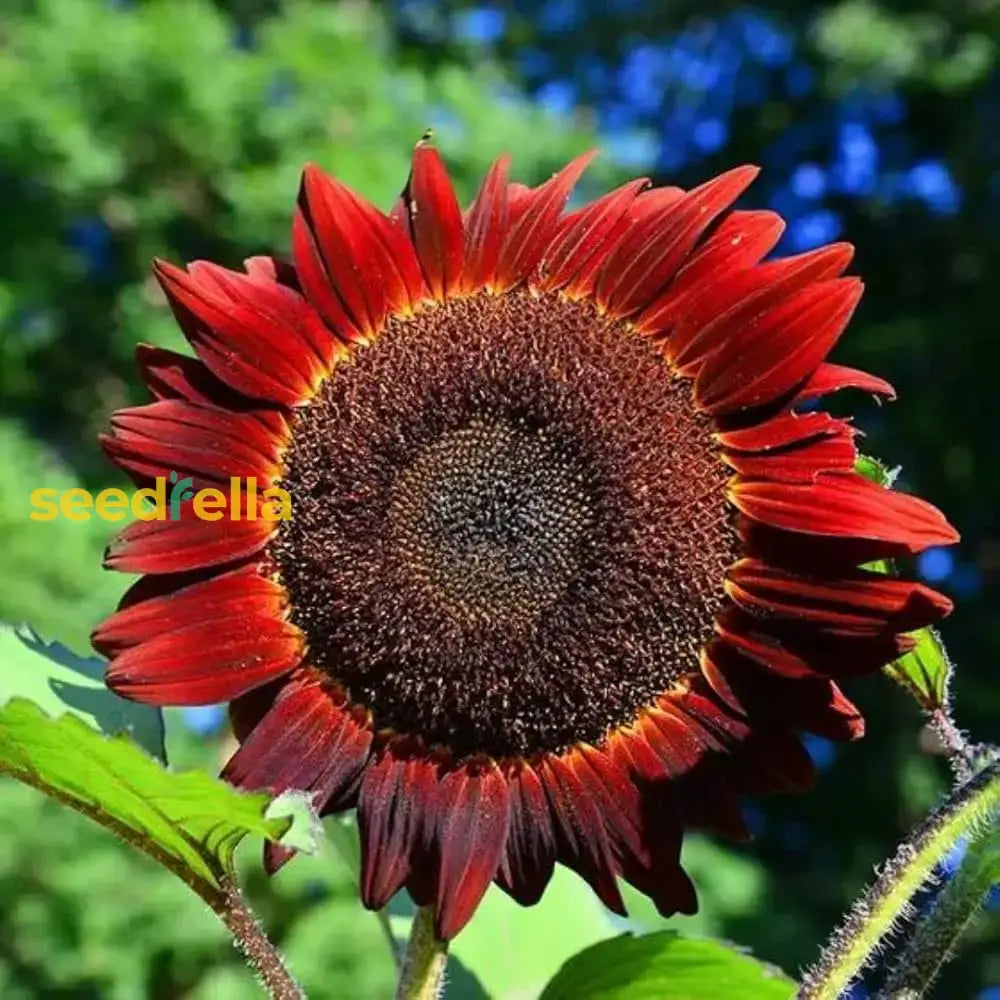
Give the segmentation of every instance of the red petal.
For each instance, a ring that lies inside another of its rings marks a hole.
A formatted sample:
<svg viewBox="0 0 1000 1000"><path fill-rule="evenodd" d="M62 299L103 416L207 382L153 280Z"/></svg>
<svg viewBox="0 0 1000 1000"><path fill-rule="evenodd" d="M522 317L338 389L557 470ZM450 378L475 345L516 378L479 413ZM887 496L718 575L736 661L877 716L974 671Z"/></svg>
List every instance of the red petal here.
<svg viewBox="0 0 1000 1000"><path fill-rule="evenodd" d="M728 451L751 454L760 454L810 442L820 438L838 435L850 426L847 421L824 412L816 412L805 414L787 412L744 428L716 432L717 439Z"/></svg>
<svg viewBox="0 0 1000 1000"><path fill-rule="evenodd" d="M501 288L510 287L528 279L546 252L557 230L559 218L573 188L588 165L596 155L596 151L590 151L577 157L546 182L530 192L511 184L508 188L509 226L500 254L497 270L497 285Z"/></svg>
<svg viewBox="0 0 1000 1000"><path fill-rule="evenodd" d="M597 284L604 269L608 256L627 234L644 219L654 214L662 212L667 206L683 197L684 191L678 188L655 188L639 193L631 203L627 211L608 234L605 241L605 252L594 253L578 271L564 290L565 295L575 298L593 298Z"/></svg>
<svg viewBox="0 0 1000 1000"><path fill-rule="evenodd" d="M812 374L792 399L790 405L794 406L804 401L827 395L845 388L854 388L893 400L896 398L895 390L887 381L859 370L831 363L822 363Z"/></svg>
<svg viewBox="0 0 1000 1000"><path fill-rule="evenodd" d="M133 597L148 589L149 577L132 587L122 600L119 610L103 621L93 632L92 643L106 656L148 640L160 634L172 632L190 625L257 614L274 618L281 617L287 604L287 594L281 585L261 575L256 565L247 565L224 574L174 589L146 599ZM168 582L170 578L156 578Z"/></svg>
<svg viewBox="0 0 1000 1000"><path fill-rule="evenodd" d="M371 204L311 164L304 169L297 216L293 225L293 248L296 270L306 295L331 328L346 342L375 335L391 312L408 311L426 294L415 250L404 232Z"/></svg>
<svg viewBox="0 0 1000 1000"><path fill-rule="evenodd" d="M223 383L199 360L167 350L140 344L136 349L136 361L141 376L156 400L177 400L239 413L246 413L261 424L269 435L277 439L284 439L288 429L284 408L270 407L259 401L252 400Z"/></svg>
<svg viewBox="0 0 1000 1000"><path fill-rule="evenodd" d="M912 638L891 632L869 633L823 627L805 621L799 629L782 620L764 620L732 606L724 610L716 622L716 630L723 639L742 654L761 666L784 677L795 678L822 676L837 678L874 672L912 648L915 642Z"/></svg>
<svg viewBox="0 0 1000 1000"><path fill-rule="evenodd" d="M538 265L537 276L531 283L534 288L544 291L553 291L571 285L583 269L596 270L600 265L600 258L613 246L612 237L617 232L640 191L649 185L648 179L643 178L626 184L565 218L555 238Z"/></svg>
<svg viewBox="0 0 1000 1000"><path fill-rule="evenodd" d="M682 909L692 913L696 905L690 882L679 867L681 837L676 818L666 806L662 795L653 795L643 798L629 776L605 753L584 744L577 753L568 755L565 762L576 774L603 818L615 859L615 868L626 880L651 897L660 912L666 914Z"/></svg>
<svg viewBox="0 0 1000 1000"><path fill-rule="evenodd" d="M685 826L681 801L685 796L685 789L697 789L701 800L711 800L714 808L697 810L689 815L689 825L710 827L724 833L733 831L728 821L722 824L700 821L718 816L720 802L725 812L735 811L739 833L743 833L743 822L739 807L728 787L723 787L722 775L707 754L701 756L702 765L686 785L670 780L682 771L670 750L670 740L647 714L643 713L630 727L615 731L608 740L607 751L617 766L650 784L642 809L643 822L646 827L645 839L654 853L666 848L673 852L666 870L672 873L666 881L670 888L656 905L662 913L667 905L670 911L695 912L684 907L696 904L692 894L688 900L690 885L677 864L680 846L680 826ZM664 893L664 888L651 892L632 877L632 882L638 889L655 898ZM668 728L672 721L680 726L680 720L666 716Z"/></svg>
<svg viewBox="0 0 1000 1000"><path fill-rule="evenodd" d="M798 292L732 337L725 347L708 358L695 383L695 398L698 405L711 414L728 413L771 402L788 392L822 362L838 339L860 299L863 287L859 278L842 278L814 284Z"/></svg>
<svg viewBox="0 0 1000 1000"><path fill-rule="evenodd" d="M372 238L368 250L370 254L369 265L378 269L385 283L388 306L392 312L407 314L428 297L428 290L412 243L405 229L393 222L368 201L349 191L351 197L363 221L368 227Z"/></svg>
<svg viewBox="0 0 1000 1000"><path fill-rule="evenodd" d="M341 804L356 792L361 774L368 760L373 735L370 727L361 724L353 713L319 683L310 679L289 682L280 692L271 708L246 738L225 767L222 776L236 786L252 791L265 790L278 794L291 788L312 792L316 810L324 810L331 798Z"/></svg>
<svg viewBox="0 0 1000 1000"><path fill-rule="evenodd" d="M791 573L756 559L742 559L728 569L725 590L736 604L754 614L812 621L826 627L854 632L909 631L935 622L952 611L952 604L946 597L923 585L861 570L839 578L810 577Z"/></svg>
<svg viewBox="0 0 1000 1000"><path fill-rule="evenodd" d="M209 522L196 517L190 503L183 503L180 508L180 518L133 522L113 540L106 551L104 563L108 568L131 573L175 573L232 562L249 556L261 550L274 532L275 524L262 517L247 519L243 510L239 521L225 517L218 521Z"/></svg>
<svg viewBox="0 0 1000 1000"><path fill-rule="evenodd" d="M207 262L196 261L189 265L188 271L207 287L218 289L219 297L247 328L252 328L258 341L278 340L287 355L292 352L303 357L297 364L313 385L328 374L337 352L337 346L317 315L298 291L284 285L263 280L258 276L244 275Z"/></svg>
<svg viewBox="0 0 1000 1000"><path fill-rule="evenodd" d="M647 782L660 782L671 778L675 772L675 764L670 760L664 758L663 751L665 744L663 736L646 713L641 713L631 725L614 730L607 740L606 751L619 768Z"/></svg>
<svg viewBox="0 0 1000 1000"><path fill-rule="evenodd" d="M289 675L268 683L234 699L227 705L231 729L236 740L241 743L248 739L253 730L263 719L273 706L278 696L291 681L297 680L302 672L298 668Z"/></svg>
<svg viewBox="0 0 1000 1000"><path fill-rule="evenodd" d="M512 226L520 221L524 214L533 203L534 198L543 185L533 188L517 182L512 182L507 185L508 233Z"/></svg>
<svg viewBox="0 0 1000 1000"><path fill-rule="evenodd" d="M597 285L597 299L600 305L614 315L626 318L647 307L675 275L708 225L747 188L759 171L753 167L740 167L701 185L670 205L661 213L652 213L631 229L608 258Z"/></svg>
<svg viewBox="0 0 1000 1000"><path fill-rule="evenodd" d="M857 456L854 441L855 430L844 420L819 412L802 415L792 412L788 412L743 429L718 432L715 436L726 449L722 457L735 471L749 479L772 479L787 482L812 482L820 472L836 470L849 471L854 468Z"/></svg>
<svg viewBox="0 0 1000 1000"><path fill-rule="evenodd" d="M689 720L671 707L660 705L647 710L644 716L641 730L645 740L662 764L668 777L676 779L695 770L706 758L709 748L703 738L701 728L691 724Z"/></svg>
<svg viewBox="0 0 1000 1000"><path fill-rule="evenodd" d="M281 437L274 437L252 416L175 400L165 400L156 403L117 411L112 417L113 436L101 438L105 451L116 465L143 480L174 477L171 482L191 476L203 482L228 485L231 478L258 480L257 488L263 492L281 472L279 451L286 442L287 428Z"/></svg>
<svg viewBox="0 0 1000 1000"><path fill-rule="evenodd" d="M156 400L177 399L202 405L210 405L231 410L242 411L252 407L260 408L261 404L236 391L212 374L200 360L166 349L140 344L135 351L136 364L141 377Z"/></svg>
<svg viewBox="0 0 1000 1000"><path fill-rule="evenodd" d="M506 779L493 762L484 766L464 765L449 772L441 780L438 793L439 809L439 873L435 904L437 936L445 941L453 938L470 919L498 870L508 834L511 802Z"/></svg>
<svg viewBox="0 0 1000 1000"><path fill-rule="evenodd" d="M959 539L958 534L935 507L918 498L883 488L854 473L827 473L808 485L762 482L738 482L730 486L730 499L737 508L749 518L788 531L817 536L871 540L885 543L890 551L916 553L930 546L952 544Z"/></svg>
<svg viewBox="0 0 1000 1000"><path fill-rule="evenodd" d="M857 450L854 444L855 430L842 423L837 433L802 444L783 449L774 449L761 454L751 455L729 452L723 453L723 461L744 478L774 480L789 483L810 483L815 481L819 474L834 471L850 472L854 467L857 459Z"/></svg>
<svg viewBox="0 0 1000 1000"><path fill-rule="evenodd" d="M746 839L748 835L740 807L723 775L715 755L705 753L705 743L696 735L700 726L665 712L656 712L655 719L645 712L630 730L618 730L609 741L609 751L619 765L648 781L661 782L683 776L683 782L674 782L674 788L692 825L711 830L734 839ZM673 731L686 730L680 755L674 753Z"/></svg>
<svg viewBox="0 0 1000 1000"><path fill-rule="evenodd" d="M247 396L293 406L311 397L322 378L329 372L334 353L332 341L302 297L284 286L264 283L201 261L191 265L189 274L163 261L156 261L155 270L179 322L203 363L223 382Z"/></svg>
<svg viewBox="0 0 1000 1000"><path fill-rule="evenodd" d="M547 756L541 763L540 770L552 812L559 851L559 859L583 877L609 909L622 915L626 912L615 878L620 869L609 836L604 814L601 809L603 795L595 798L591 776L575 751L564 757Z"/></svg>
<svg viewBox="0 0 1000 1000"><path fill-rule="evenodd" d="M677 204L689 193L678 187L664 186L642 191L631 205L627 214L629 221L633 226L651 219L655 220L661 218L667 209Z"/></svg>
<svg viewBox="0 0 1000 1000"><path fill-rule="evenodd" d="M684 822L682 814L663 786L649 790L640 808L643 816L644 836L650 847L651 858L648 866L635 863L627 863L622 876L642 893L650 898L662 916L669 916L676 913L693 914L697 912L697 899L693 884L680 866L679 860Z"/></svg>
<svg viewBox="0 0 1000 1000"><path fill-rule="evenodd" d="M738 338L752 337L760 316L782 305L794 294L814 283L840 276L853 258L853 247L842 242L799 255L769 262L756 267L733 271L726 269L717 272L713 283L704 282L697 297L688 297L667 345L668 356L681 375L696 376L707 358L713 354L731 352L732 342Z"/></svg>
<svg viewBox="0 0 1000 1000"><path fill-rule="evenodd" d="M255 614L232 619L204 622L163 634L123 652L110 665L106 679L109 687L122 696L153 704L166 705L207 705L230 700L291 670L302 659L303 639L299 630L287 622L264 615Z"/></svg>
<svg viewBox="0 0 1000 1000"><path fill-rule="evenodd" d="M718 697L735 711L745 714L753 723L777 724L790 728L802 728L835 740L850 740L860 738L864 732L864 720L859 712L834 683L824 678L788 678L777 675L748 659L724 642L713 640L703 652L702 671Z"/></svg>
<svg viewBox="0 0 1000 1000"><path fill-rule="evenodd" d="M479 191L467 214L464 225L465 232L464 265L461 287L467 294L483 288L492 288L495 280L502 245L506 234L508 222L507 195L507 176L509 168L509 157L503 155L493 163L485 178Z"/></svg>
<svg viewBox="0 0 1000 1000"><path fill-rule="evenodd" d="M358 808L362 858L361 873L361 894L364 905L373 910L381 909L410 877L413 857L428 839L428 833L436 823L439 761L415 749L389 745L367 768L362 778Z"/></svg>
<svg viewBox="0 0 1000 1000"><path fill-rule="evenodd" d="M811 759L799 739L790 732L778 730L754 732L741 746L740 751L729 763L729 770L734 787L741 794L757 795L786 792L802 792L811 789L815 783L817 774Z"/></svg>
<svg viewBox="0 0 1000 1000"><path fill-rule="evenodd" d="M246 272L252 279L265 283L277 283L301 293L301 288L293 264L275 257L263 255L248 258L244 260L244 268Z"/></svg>
<svg viewBox="0 0 1000 1000"><path fill-rule="evenodd" d="M746 269L758 264L777 244L784 229L784 220L775 213L768 211L735 211L722 220L714 233L683 267L662 296L652 302L636 319L636 325L641 331L652 333L669 331L694 301L712 296L717 285L735 271Z"/></svg>
<svg viewBox="0 0 1000 1000"><path fill-rule="evenodd" d="M293 217L292 234L292 245L296 271L302 285L304 295L339 340L346 344L366 339L367 318L358 319L349 313L340 295L340 289L327 269L321 247L310 222L300 208ZM336 273L339 282L358 281L350 268L350 259L344 255L333 259L340 262L340 270ZM327 245L332 241L327 237ZM300 203L304 196L300 194Z"/></svg>
<svg viewBox="0 0 1000 1000"><path fill-rule="evenodd" d="M457 290L462 276L465 240L461 211L452 183L438 151L426 141L421 141L414 149L410 176L402 197L407 216L408 229L418 254L424 277L433 297L441 300Z"/></svg>
<svg viewBox="0 0 1000 1000"><path fill-rule="evenodd" d="M497 883L521 905L530 906L539 901L553 873L557 850L551 814L541 778L529 764L523 762L509 779L510 809L510 826L504 853L496 879Z"/></svg>
<svg viewBox="0 0 1000 1000"><path fill-rule="evenodd" d="M320 311L334 330L343 332L345 313L349 322L347 334L349 340L351 327L370 337L379 329L389 308L386 288L378 269L370 266L370 253L376 241L355 206L353 192L311 164L304 169L300 197L301 216L308 229L315 257L308 252L308 244L300 238L294 245L295 261L307 297ZM326 276L326 287L321 290L316 288L317 271ZM326 314L331 292L336 298L336 307ZM303 266L307 257L311 266Z"/></svg>
<svg viewBox="0 0 1000 1000"><path fill-rule="evenodd" d="M660 699L658 706L662 712L677 715L688 729L694 728L702 747L729 754L734 746L744 743L752 731L745 721L733 715L731 711L717 699L707 684L703 684L698 675L689 679L687 687Z"/></svg>

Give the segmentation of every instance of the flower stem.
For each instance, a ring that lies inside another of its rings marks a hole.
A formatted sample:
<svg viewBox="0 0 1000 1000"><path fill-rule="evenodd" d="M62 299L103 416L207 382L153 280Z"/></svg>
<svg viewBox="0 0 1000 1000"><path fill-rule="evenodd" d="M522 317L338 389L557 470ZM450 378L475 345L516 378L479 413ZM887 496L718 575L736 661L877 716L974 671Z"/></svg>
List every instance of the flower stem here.
<svg viewBox="0 0 1000 1000"><path fill-rule="evenodd" d="M396 993L396 1000L439 1000L442 994L443 976L447 960L447 943L437 939L434 928L433 907L420 907L415 914Z"/></svg>
<svg viewBox="0 0 1000 1000"><path fill-rule="evenodd" d="M941 891L930 914L917 924L879 996L879 1000L907 1000L923 996L936 978L942 967L953 955L958 941L979 913L992 884L997 862L1000 858L1000 838L995 831L992 836L988 833L970 846L958 872Z"/></svg>
<svg viewBox="0 0 1000 1000"><path fill-rule="evenodd" d="M973 750L964 735L954 722L947 706L942 706L928 713L929 726L943 746L958 781L965 781L973 774Z"/></svg>
<svg viewBox="0 0 1000 1000"><path fill-rule="evenodd" d="M960 838L983 828L1000 810L1000 762L993 762L959 789L906 840L899 847L895 855L885 864L879 877L857 900L838 929L834 932L816 965L806 973L797 1000L837 1000L866 965L887 943L915 892L933 876L935 866Z"/></svg>
<svg viewBox="0 0 1000 1000"><path fill-rule="evenodd" d="M269 939L235 883L227 879L223 883L223 891L218 906L213 906L234 937L236 943L272 1000L305 1000L306 995L289 971L280 952Z"/></svg>

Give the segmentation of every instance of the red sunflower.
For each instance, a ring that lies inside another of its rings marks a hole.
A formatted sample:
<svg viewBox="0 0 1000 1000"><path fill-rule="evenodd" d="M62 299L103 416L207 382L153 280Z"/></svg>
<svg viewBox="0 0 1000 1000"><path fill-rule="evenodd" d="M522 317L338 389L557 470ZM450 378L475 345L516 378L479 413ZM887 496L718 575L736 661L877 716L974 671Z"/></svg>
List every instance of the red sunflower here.
<svg viewBox="0 0 1000 1000"><path fill-rule="evenodd" d="M862 293L845 243L765 262L784 225L771 211L726 211L757 174L740 167L689 191L634 181L567 215L563 207L591 156L581 157L535 189L508 182L506 157L494 165L464 214L436 150L420 143L403 196L388 216L316 167L306 168L292 231L293 263L253 257L242 274L200 261L184 270L159 262L155 271L197 358L141 347L138 362L156 402L116 413L106 453L141 485L171 474L228 494L232 477L288 491L290 519L251 518L244 500L209 521L184 502L175 520L136 521L109 548L107 566L144 575L93 638L111 660L107 683L121 695L162 706L229 702L239 746L224 775L244 789L309 789L324 813L358 807L364 904L378 909L405 885L418 904L433 906L439 936L450 939L469 919L492 880L525 906L539 900L558 860L580 874L611 910L623 911L618 877L650 896L663 913L694 911L695 893L678 860L683 829L694 826L744 836L739 794L806 788L814 775L795 731L856 739L864 722L837 684L843 677L877 670L911 644L904 633L943 617L950 602L923 585L858 569L861 563L956 541L956 533L933 506L859 477L851 423L799 404L850 386L891 397L886 381L825 361ZM270 870L286 859L272 848Z"/></svg>

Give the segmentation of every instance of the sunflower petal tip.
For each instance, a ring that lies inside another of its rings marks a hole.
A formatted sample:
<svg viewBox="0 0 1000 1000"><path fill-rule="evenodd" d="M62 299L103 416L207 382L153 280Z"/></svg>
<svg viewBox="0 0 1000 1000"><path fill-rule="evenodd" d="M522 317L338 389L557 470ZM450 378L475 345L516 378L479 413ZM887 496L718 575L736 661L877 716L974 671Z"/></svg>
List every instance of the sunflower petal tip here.
<svg viewBox="0 0 1000 1000"><path fill-rule="evenodd" d="M161 285L165 288L169 285L182 281L186 275L184 269L161 257L155 257L152 266L153 275Z"/></svg>
<svg viewBox="0 0 1000 1000"><path fill-rule="evenodd" d="M275 843L266 843L263 850L263 865L266 875L272 877L294 857L296 852L291 849Z"/></svg>

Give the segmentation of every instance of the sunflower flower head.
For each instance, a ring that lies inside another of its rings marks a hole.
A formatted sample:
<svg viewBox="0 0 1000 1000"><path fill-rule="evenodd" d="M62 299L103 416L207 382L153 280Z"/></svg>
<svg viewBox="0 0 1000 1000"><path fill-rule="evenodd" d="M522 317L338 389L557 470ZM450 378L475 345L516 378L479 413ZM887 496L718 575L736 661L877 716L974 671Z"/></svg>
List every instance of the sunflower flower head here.
<svg viewBox="0 0 1000 1000"><path fill-rule="evenodd" d="M891 397L884 380L825 361L862 294L845 243L784 259L768 259L784 225L771 211L730 211L757 171L740 167L689 191L634 181L568 214L565 203L591 156L582 156L535 189L508 181L506 157L496 162L464 213L435 148L420 142L401 199L388 215L315 167L306 167L292 229L292 262L252 257L241 273L203 262L155 271L196 357L143 346L138 363L155 402L115 413L104 449L140 486L173 473L225 494L225 509L209 520L184 503L177 519L136 521L108 549L107 566L143 575L93 637L110 661L108 684L124 696L164 706L229 702L239 746L224 775L244 789L307 789L325 813L357 807L362 843L362 901L377 909L405 886L419 905L433 906L440 938L457 934L493 880L522 905L538 901L558 861L578 872L611 910L623 912L619 878L650 896L663 914L694 911L695 894L678 861L683 830L694 826L745 837L738 795L808 787L814 774L796 731L849 740L862 734L863 720L837 684L843 677L875 671L911 645L905 633L943 617L950 602L924 585L859 569L860 564L953 542L957 534L931 505L858 476L852 424L802 404L849 387ZM231 479L287 491L290 518L252 518ZM265 861L273 871L289 857L272 846Z"/></svg>

